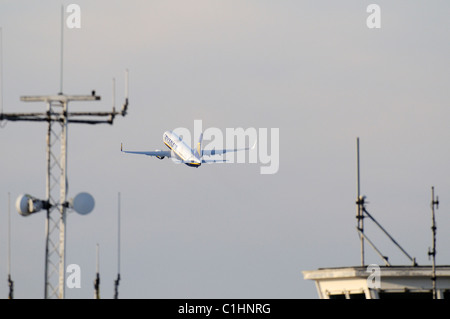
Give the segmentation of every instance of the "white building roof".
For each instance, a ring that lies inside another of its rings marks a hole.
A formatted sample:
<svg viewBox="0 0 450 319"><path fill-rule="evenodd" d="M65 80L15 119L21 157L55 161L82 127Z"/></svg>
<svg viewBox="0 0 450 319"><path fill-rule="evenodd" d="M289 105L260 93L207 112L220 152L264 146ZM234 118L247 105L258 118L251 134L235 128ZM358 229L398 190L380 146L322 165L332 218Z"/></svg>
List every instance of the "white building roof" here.
<svg viewBox="0 0 450 319"><path fill-rule="evenodd" d="M401 297L406 297L410 298L419 297L427 298L432 296L432 266L387 266L369 265L365 267L358 266L354 267L320 268L316 270L303 271L304 279L315 281L320 299L339 298L364 298L371 299ZM436 266L436 286L438 298L446 298L450 297L450 266Z"/></svg>

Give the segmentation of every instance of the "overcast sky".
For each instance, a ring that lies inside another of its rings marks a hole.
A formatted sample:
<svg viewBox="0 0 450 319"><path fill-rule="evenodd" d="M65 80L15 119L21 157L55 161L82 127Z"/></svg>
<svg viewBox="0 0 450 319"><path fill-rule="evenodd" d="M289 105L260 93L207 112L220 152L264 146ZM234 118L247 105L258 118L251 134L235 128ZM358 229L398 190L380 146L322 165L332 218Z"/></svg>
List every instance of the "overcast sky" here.
<svg viewBox="0 0 450 319"><path fill-rule="evenodd" d="M136 1L62 1L81 5L81 29L65 29L64 58L64 94L89 94L94 88L103 101L70 104L70 110L110 111L112 103L111 78L116 77L116 104L123 102L124 69L130 69L129 114L112 125L70 125L68 148L69 198L84 190L95 196L96 210L84 217L70 212L67 219L67 263L81 266L81 289L66 289L66 298L93 298L97 242L100 246L101 298L112 298L116 267L117 192L122 194L121 298L317 298L314 283L303 279L302 271L322 267L358 265L360 260L356 221L356 136L361 138L361 188L370 203L366 208L420 264L430 264L426 253L431 244L430 217L431 185L435 186L441 202L437 215L437 264L449 264L450 194L449 162L450 76L450 3L446 1L293 1L244 0ZM45 104L20 102L20 96L55 94L59 91L60 3L55 1L1 0L0 5L0 26L3 30L4 112L44 112ZM279 128L279 172L271 175L260 174L261 163L204 165L196 169L148 157L120 154L120 142L130 149L148 150L163 149L162 132L179 127L194 129L194 120L202 119L203 128ZM8 191L14 203L18 195L26 192L43 199L45 195L46 123L3 122L0 131L0 266L0 297L7 297L7 226ZM45 213L23 218L12 208L12 271L16 298L42 298L44 278ZM410 264L367 220L366 232L393 264ZM368 29L366 7L373 2L381 6L381 29ZM381 260L367 247L366 262L383 264Z"/></svg>

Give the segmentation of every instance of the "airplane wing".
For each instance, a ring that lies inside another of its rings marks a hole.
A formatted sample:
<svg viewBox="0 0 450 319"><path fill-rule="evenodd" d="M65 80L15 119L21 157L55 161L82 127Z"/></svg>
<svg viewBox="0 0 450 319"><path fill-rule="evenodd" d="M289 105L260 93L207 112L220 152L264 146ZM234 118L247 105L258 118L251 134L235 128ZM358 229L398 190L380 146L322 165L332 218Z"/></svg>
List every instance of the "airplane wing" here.
<svg viewBox="0 0 450 319"><path fill-rule="evenodd" d="M232 152L240 151L245 150L249 150L254 148L256 144L256 140L254 144L250 149L250 147L238 149L224 149L218 150L214 149L210 150L203 150L201 155L206 156L221 155L225 153Z"/></svg>
<svg viewBox="0 0 450 319"><path fill-rule="evenodd" d="M228 161L224 160L204 160L203 158L202 163L210 164L213 163L225 163Z"/></svg>
<svg viewBox="0 0 450 319"><path fill-rule="evenodd" d="M169 151L163 151L159 150L151 151L124 151L121 143L121 152L125 153L134 154L144 155L151 156L155 156L159 158L163 158L166 157L170 158L171 156L171 152Z"/></svg>

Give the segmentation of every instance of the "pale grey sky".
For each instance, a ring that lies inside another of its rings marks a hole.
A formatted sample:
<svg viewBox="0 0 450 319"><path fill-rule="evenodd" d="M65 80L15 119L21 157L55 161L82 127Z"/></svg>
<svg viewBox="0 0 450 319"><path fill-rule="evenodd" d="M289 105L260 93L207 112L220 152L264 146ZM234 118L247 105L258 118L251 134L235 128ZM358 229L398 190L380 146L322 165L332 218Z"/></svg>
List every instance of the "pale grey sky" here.
<svg viewBox="0 0 450 319"><path fill-rule="evenodd" d="M317 298L314 283L305 281L300 271L322 267L358 265L360 247L355 229L356 163L356 136L361 138L362 192L368 196L368 209L421 264L428 264L427 249L431 246L430 215L430 187L434 185L442 203L438 213L438 264L450 264L450 253L446 246L450 224L448 213L450 151L449 147L450 53L449 3L445 1L320 1L161 1L63 1L81 5L81 29L65 30L64 93L88 94L95 89L103 101L70 105L72 110L109 110L111 105L111 78L116 76L118 104L123 100L123 69L130 69L130 109L126 118L118 118L113 126L69 126L69 195L86 190L95 196L96 208L90 216L68 215L67 262L81 265L82 288L66 290L67 298L92 298L96 244L100 243L101 297L111 299L116 271L116 231L117 192L122 194L122 253L120 298ZM5 1L0 1L0 26L3 30L4 62L4 112L44 111L45 105L19 102L20 95L51 94L59 91L59 43L60 3L49 1ZM120 142L134 149L163 149L162 132L178 127L193 129L195 119L202 119L204 128L280 128L280 169L276 175L260 175L260 164L206 165L196 169L157 159L120 154ZM42 198L45 194L45 123L8 123L0 131L0 261L6 256L7 195L10 191L13 200L24 191ZM12 270L16 298L42 298L44 274L44 213L24 218L12 211ZM367 222L367 232L394 264L404 264L408 261ZM366 28L367 6L372 2L381 6L381 29ZM0 263L0 293L7 297L6 262ZM367 262L382 263L367 247Z"/></svg>

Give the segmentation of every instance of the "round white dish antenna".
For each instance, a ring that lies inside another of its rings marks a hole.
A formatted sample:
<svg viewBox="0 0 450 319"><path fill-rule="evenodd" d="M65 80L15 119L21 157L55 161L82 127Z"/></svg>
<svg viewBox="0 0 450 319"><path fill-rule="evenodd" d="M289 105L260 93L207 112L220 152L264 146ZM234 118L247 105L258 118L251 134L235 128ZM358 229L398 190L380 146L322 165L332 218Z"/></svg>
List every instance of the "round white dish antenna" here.
<svg viewBox="0 0 450 319"><path fill-rule="evenodd" d="M86 215L90 213L91 213L94 208L95 204L94 198L89 193L83 192L78 194L71 201L71 208L73 208L78 214L82 215Z"/></svg>

